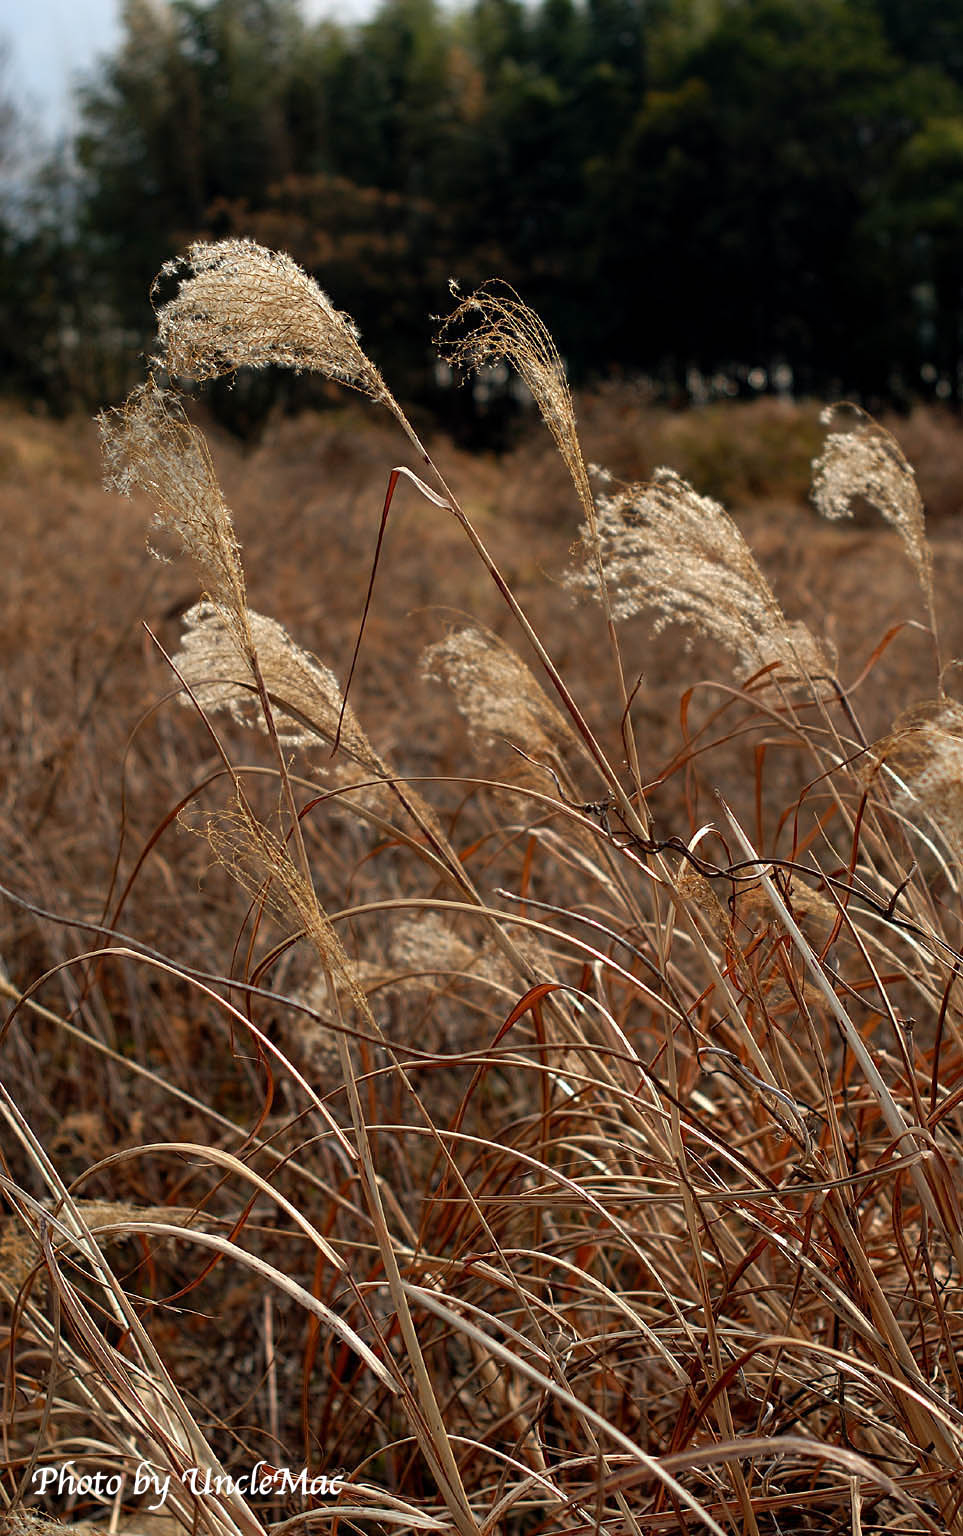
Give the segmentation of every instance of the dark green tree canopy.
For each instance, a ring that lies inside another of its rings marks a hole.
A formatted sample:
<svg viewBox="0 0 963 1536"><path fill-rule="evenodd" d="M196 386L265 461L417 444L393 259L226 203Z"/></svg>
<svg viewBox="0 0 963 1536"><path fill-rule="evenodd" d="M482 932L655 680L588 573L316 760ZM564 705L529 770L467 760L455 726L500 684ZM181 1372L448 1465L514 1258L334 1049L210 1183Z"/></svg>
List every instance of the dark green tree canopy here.
<svg viewBox="0 0 963 1536"><path fill-rule="evenodd" d="M963 255L963 10L955 0L598 0L472 0L455 10L431 0L387 0L361 25L308 21L297 0L125 0L122 45L82 93L76 179L55 257L34 239L28 259L51 262L39 288L61 293L69 271L119 333L150 333L149 281L162 262L193 237L245 233L291 250L359 321L371 347L403 391L431 393L430 315L446 308L449 275L469 284L491 275L506 277L547 318L576 377L622 368L683 384L691 369L737 375L788 364L799 387L904 398L933 383L957 396L963 364L960 287Z"/></svg>
<svg viewBox="0 0 963 1536"><path fill-rule="evenodd" d="M838 373L864 389L886 375L889 338L872 334L898 259L903 283L911 283L910 252L883 238L879 212L894 198L893 165L936 110L953 110L956 90L944 76L922 67L909 70L891 49L878 18L841 0L811 0L804 8L785 0L749 0L728 8L708 35L684 57L638 111L608 183L605 201L638 236L646 257L646 285L631 284L631 261L622 263L618 283L636 296L635 325L641 330L653 284L661 299L650 315L649 336L657 349L707 369L737 361L788 359L812 386Z"/></svg>

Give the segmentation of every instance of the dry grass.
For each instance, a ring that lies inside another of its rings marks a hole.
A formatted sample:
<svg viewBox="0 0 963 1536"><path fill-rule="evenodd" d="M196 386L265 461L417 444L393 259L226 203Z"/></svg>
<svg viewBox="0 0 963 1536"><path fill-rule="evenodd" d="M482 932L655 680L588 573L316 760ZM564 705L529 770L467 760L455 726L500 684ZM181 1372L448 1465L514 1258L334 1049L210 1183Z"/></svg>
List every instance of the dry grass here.
<svg viewBox="0 0 963 1536"><path fill-rule="evenodd" d="M138 492L131 502L101 493L93 429L0 418L3 513L11 555L3 570L0 950L11 1011L2 1032L4 1497L11 1530L38 1529L50 1517L150 1531L131 1476L142 1460L175 1479L163 1514L219 1533L334 1526L464 1532L963 1532L960 928L960 709L953 669L940 676L919 575L932 567L943 657L963 652L954 523L931 519L928 548L878 519L826 525L803 503L805 466L823 449L816 411L765 402L683 418L644 410L626 389L576 403L583 436L557 458L534 436L499 463L398 434L395 403L278 423L250 454L210 432L212 480L198 435L156 423L135 440ZM193 1493L175 1480L186 1466L245 1475L257 1461L345 1475L337 1497ZM952 511L956 427L919 417L894 429L920 480ZM73 1458L80 1469L128 1472L119 1497L30 1495L32 1470ZM391 466L411 468L398 480L349 706L338 723ZM630 487L586 514L582 459L605 464ZM573 605L564 578L581 518L589 562L576 583L609 603ZM143 554L152 487L173 541L164 566ZM506 355L544 335L511 301ZM244 350L247 299L231 297L231 346ZM114 421L115 468L133 450L126 417ZM840 657L811 666L800 625ZM725 638L755 673L733 678ZM197 568L217 606L198 608ZM299 367L313 354L284 333ZM678 473L640 486L663 461Z"/></svg>

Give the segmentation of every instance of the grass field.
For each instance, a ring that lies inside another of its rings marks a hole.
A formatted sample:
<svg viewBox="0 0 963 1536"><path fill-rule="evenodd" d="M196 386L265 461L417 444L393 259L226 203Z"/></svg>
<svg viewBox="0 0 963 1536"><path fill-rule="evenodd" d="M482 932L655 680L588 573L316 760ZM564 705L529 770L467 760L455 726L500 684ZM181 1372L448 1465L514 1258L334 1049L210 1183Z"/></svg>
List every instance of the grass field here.
<svg viewBox="0 0 963 1536"><path fill-rule="evenodd" d="M149 530L157 498L106 494L94 424L0 415L2 986L10 1011L2 1036L5 1501L14 1530L59 1518L130 1531L160 1529L133 1485L141 1462L173 1480L160 1514L217 1532L320 1528L537 1532L963 1531L960 890L963 843L963 712L952 657L963 654L962 435L953 417L924 413L886 423L915 467L928 514L934 608L906 468L890 441L865 427L877 478L849 520L825 521L810 504L811 467L828 437L816 407L769 400L672 415L622 385L576 402L583 455L617 477L590 512L537 415L513 452L495 460L428 443L453 502L385 411L366 402L274 424L250 451L208 427L211 455L242 553L243 596L204 522L198 569L182 554L170 466L160 499L168 527ZM339 1477L337 1493L210 1491L210 1478L258 1464ZM431 483L435 501L399 478L338 748L332 751L391 469L402 463ZM117 1494L38 1488L36 1472L66 1463L127 1478ZM607 627L590 534L574 595L567 573L583 516L595 517L616 620ZM757 560L679 480L619 494L665 465L728 508ZM113 421L114 448L147 484L148 474L131 421ZM652 622L701 603L700 630ZM196 452L180 426L173 455ZM731 652L756 657L740 679ZM194 610L202 585L220 606Z"/></svg>

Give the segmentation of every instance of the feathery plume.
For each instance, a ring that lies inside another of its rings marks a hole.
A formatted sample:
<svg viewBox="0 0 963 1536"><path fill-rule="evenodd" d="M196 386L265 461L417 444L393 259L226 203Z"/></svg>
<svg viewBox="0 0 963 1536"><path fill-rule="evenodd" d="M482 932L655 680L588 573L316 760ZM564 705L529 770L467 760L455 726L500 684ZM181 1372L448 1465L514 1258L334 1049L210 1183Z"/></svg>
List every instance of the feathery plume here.
<svg viewBox="0 0 963 1536"><path fill-rule="evenodd" d="M107 488L128 496L135 488L143 490L155 504L155 523L175 533L197 564L206 591L246 654L250 654L245 582L231 515L224 501L203 435L190 424L176 395L160 388L153 379L135 389L120 408L103 413L99 419Z"/></svg>
<svg viewBox="0 0 963 1536"><path fill-rule="evenodd" d="M553 339L540 317L523 302L514 289L506 283L490 281L462 300L444 322L436 344L452 364L474 369L504 361L518 372L529 389L571 475L587 520L593 522L594 503L576 429L574 408L563 365ZM461 327L471 327L460 334Z"/></svg>
<svg viewBox="0 0 963 1536"><path fill-rule="evenodd" d="M396 979L391 971L370 961L346 957L347 976L332 976L323 964L316 969L297 992L295 1000L321 1017L316 1018L304 1013L296 1013L290 1027L292 1048L296 1045L306 1067L325 1078L339 1075L340 1064L336 1030L340 1023L337 1004L333 1002L331 988L333 982L337 1000L348 1006L358 992L367 1000L371 993L393 986Z"/></svg>
<svg viewBox="0 0 963 1536"><path fill-rule="evenodd" d="M279 741L293 747L334 740L343 699L336 679L327 667L297 645L278 622L249 609L248 614L250 632L267 692L276 708L272 711ZM247 669L239 669L240 656L233 632L213 603L201 600L186 613L180 648L173 660L200 703L207 711L227 711L237 723L263 729L263 718L257 693ZM342 746L356 759L379 773L385 771L349 706L345 713L341 735Z"/></svg>
<svg viewBox="0 0 963 1536"><path fill-rule="evenodd" d="M391 957L398 970L441 973L456 971L470 971L479 959L479 951L460 938L438 913L422 912L415 918L405 919L395 925L391 943Z"/></svg>
<svg viewBox="0 0 963 1536"><path fill-rule="evenodd" d="M915 812L918 818L920 807L942 835L954 858L963 861L963 705L948 697L916 707L899 718L888 736L874 746L872 756L877 767L887 767L897 780L896 803L901 810Z"/></svg>
<svg viewBox="0 0 963 1536"><path fill-rule="evenodd" d="M229 808L207 817L200 828L188 823L192 830L200 830L206 836L214 856L252 897L264 902L284 922L304 932L339 991L351 999L363 1017L374 1023L365 997L351 963L332 924L311 886L294 862L285 843L259 821L244 802L236 797Z"/></svg>
<svg viewBox="0 0 963 1536"><path fill-rule="evenodd" d="M200 1220L210 1220L203 1212L189 1206L148 1205L138 1206L125 1201L74 1198L71 1205L89 1227L127 1221L154 1221L187 1227Z"/></svg>
<svg viewBox="0 0 963 1536"><path fill-rule="evenodd" d="M924 511L914 472L894 437L858 406L831 406L822 412L821 421L828 426L845 410L854 420L851 430L829 433L821 456L813 462L812 499L819 513L832 520L852 515L853 503L860 497L872 505L898 531L917 576L932 616L934 595L931 551L926 537Z"/></svg>
<svg viewBox="0 0 963 1536"><path fill-rule="evenodd" d="M281 747L302 749L335 741L344 698L334 674L315 657L298 646L277 621L248 609L249 629L262 679L271 703L275 728ZM239 724L257 729L265 728L257 687L233 632L212 603L201 601L185 614L181 645L173 662L203 709L210 712L225 711ZM359 778L378 781L360 794L384 818L390 820L400 806L425 830L444 838L434 812L413 788L402 785L368 739L349 704L341 721L340 749L353 766L327 765L326 775L333 785L355 783Z"/></svg>
<svg viewBox="0 0 963 1536"><path fill-rule="evenodd" d="M600 553L614 618L625 619L649 608L657 610L656 633L675 621L715 640L735 656L744 676L775 661L792 677L818 677L833 673L836 660L802 623L789 623L737 526L717 502L699 495L672 470L659 469L650 483L632 485L598 502L598 546L595 550L591 526L583 525L582 542L588 554ZM565 581L571 590L600 597L597 563L586 561L570 570Z"/></svg>
<svg viewBox="0 0 963 1536"><path fill-rule="evenodd" d="M183 277L177 295L157 309L158 337L165 350L169 373L206 380L244 367L261 368L272 365L315 371L358 390L376 400L388 401L390 397L381 375L360 346L357 329L349 316L335 310L325 292L286 254L268 250L249 239L230 239L212 244L195 241L185 256L166 263L158 277Z"/></svg>
<svg viewBox="0 0 963 1536"><path fill-rule="evenodd" d="M539 750L555 752L565 744L571 744L574 737L565 718L549 700L524 662L495 633L469 626L428 647L422 655L422 676L446 683L452 691L457 708L476 736L490 738L497 735L525 745L526 751Z"/></svg>
<svg viewBox="0 0 963 1536"><path fill-rule="evenodd" d="M395 975L409 972L415 975L403 976L400 985L406 988L424 986L426 976L449 978L453 972L472 976L484 985L505 991L517 988L518 974L515 968L489 937L471 944L457 935L440 913L422 911L415 917L404 919L395 925L390 945L390 954ZM547 951L532 933L514 931L512 935L513 946L532 968L550 976L553 970Z"/></svg>

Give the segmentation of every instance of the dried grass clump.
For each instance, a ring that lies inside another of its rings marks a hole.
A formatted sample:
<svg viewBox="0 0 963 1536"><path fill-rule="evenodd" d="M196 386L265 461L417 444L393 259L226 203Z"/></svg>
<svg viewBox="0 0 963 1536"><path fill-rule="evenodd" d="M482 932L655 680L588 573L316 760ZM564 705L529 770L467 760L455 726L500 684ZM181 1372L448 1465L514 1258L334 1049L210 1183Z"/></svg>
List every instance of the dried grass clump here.
<svg viewBox="0 0 963 1536"><path fill-rule="evenodd" d="M848 431L829 433L821 456L813 462L812 499L819 513L832 520L852 515L854 503L862 499L870 504L899 532L932 614L933 604L932 556L926 536L924 511L915 473L895 438L859 407L847 405L827 408L820 419L828 426L842 413L852 416L854 424Z"/></svg>
<svg viewBox="0 0 963 1536"><path fill-rule="evenodd" d="M490 631L469 625L427 648L422 657L422 676L445 683L451 689L456 707L476 737L487 740L500 736L515 744L525 744L525 750L556 754L575 739L567 721L542 690L527 666L504 641Z"/></svg>
<svg viewBox="0 0 963 1536"><path fill-rule="evenodd" d="M478 947L463 940L438 913L423 912L416 917L404 920L395 926L390 946L390 956L396 972L419 977L441 977L455 974L472 975L493 986L505 988L511 986L514 973L503 955L496 953L489 943ZM514 941L520 954L534 961L541 957L536 945L517 935Z"/></svg>
<svg viewBox="0 0 963 1536"><path fill-rule="evenodd" d="M776 661L790 678L822 678L835 672L835 657L802 623L789 623L737 526L718 503L699 494L673 471L660 468L650 483L630 486L598 503L599 550L615 619L623 620L651 608L657 610L656 632L676 622L719 643L736 658L741 672L747 675ZM566 583L573 592L601 596L596 563L587 560L569 570ZM593 554L592 529L586 525L581 529L585 553Z"/></svg>
<svg viewBox="0 0 963 1536"><path fill-rule="evenodd" d="M393 967L363 959L346 958L346 975L334 978L324 965L318 967L299 990L296 1000L311 1012L294 1014L290 1031L292 1051L296 1047L306 1066L321 1072L326 1080L340 1073L337 1029L343 1027L338 1014L338 1003L349 1008L358 993L367 1000L370 994L392 985L398 985ZM332 996L332 980L335 1000Z"/></svg>
<svg viewBox="0 0 963 1536"><path fill-rule="evenodd" d="M12 1499L33 1456L249 1470L256 1456L347 1473L336 1504L180 1494L172 1509L184 1527L245 1536L307 1524L456 1532L678 1531L899 1530L963 1535L959 1170L963 1061L959 905L944 841L963 841L963 706L943 700L903 718L873 753L865 705L883 644L853 689L812 687L831 663L810 632L789 623L732 520L668 470L648 485L609 486L600 526L585 502L586 564L570 585L605 602L610 578L620 617L649 607L658 624L683 621L752 669L774 662L774 692L684 685L678 737L653 710L638 752L620 666L645 666L645 641L587 607L584 634L564 636L574 673L562 676L544 642L449 489L426 500L455 519L539 661L538 680L495 634L474 624L429 648L425 670L447 681L475 739L426 763L435 716L405 691L404 658L375 630L376 741L395 736L437 813L378 759L329 671L272 619L249 613L231 525L205 456L175 404L150 385L110 430L119 478L145 486L198 560L211 595L189 612L177 666L200 707L268 732L269 766L234 759L235 733L198 730L200 769L182 710L149 713L132 742L115 867L61 901L79 796L55 820L63 859L45 873L40 835L18 828L13 863L33 888L2 944L22 969L19 935L36 919L39 963L3 1029L3 1181L21 1232L0 1225L0 1289L10 1314L4 1432ZM542 390L546 417L580 465L560 362L535 319L503 305L481 315L493 346L500 323ZM196 862L170 823L180 804L255 903L195 897ZM495 782L478 765L478 737L508 736L540 787ZM46 1501L124 1529L135 1499L129 1486L112 1507ZM347 750L291 773L289 747L334 739ZM156 1249L189 1255L184 1277L157 1271ZM327 817L339 804L376 836L362 839ZM600 798L569 785L562 753ZM223 298L229 263L204 273ZM200 475L192 501L177 479Z"/></svg>
<svg viewBox="0 0 963 1536"><path fill-rule="evenodd" d="M896 722L891 733L874 747L872 755L878 765L890 770L886 777L890 784L896 780L896 805L913 822L918 823L921 811L938 830L951 854L958 861L963 860L963 704L948 698L915 707Z"/></svg>
<svg viewBox="0 0 963 1536"><path fill-rule="evenodd" d="M361 348L356 327L348 316L336 310L316 282L286 254L269 250L248 239L231 239L213 244L193 242L185 257L166 263L160 277L179 277L187 270L177 295L157 310L158 338L164 348L169 373L208 380L244 367L261 368L273 365L317 372L381 401L390 397L379 372Z"/></svg>
<svg viewBox="0 0 963 1536"><path fill-rule="evenodd" d="M271 700L274 723L280 740L285 746L304 747L335 740L344 700L333 672L297 645L277 621L249 610L249 626L264 684ZM181 645L173 661L197 700L207 712L227 711L238 724L264 729L264 722L256 687L235 642L234 633L211 602L200 601L185 614ZM341 744L357 760L379 772L384 769L350 707L345 709L341 729Z"/></svg>
<svg viewBox="0 0 963 1536"><path fill-rule="evenodd" d="M133 391L122 407L105 413L99 418L107 488L128 496L135 489L143 490L155 504L155 523L177 535L198 567L206 591L245 653L250 654L245 582L231 515L224 501L204 437L189 422L178 397L150 380Z"/></svg>

